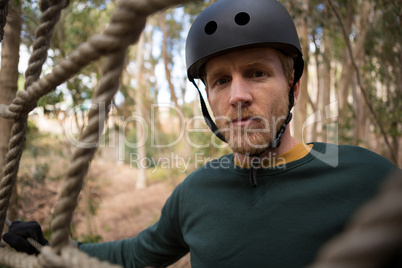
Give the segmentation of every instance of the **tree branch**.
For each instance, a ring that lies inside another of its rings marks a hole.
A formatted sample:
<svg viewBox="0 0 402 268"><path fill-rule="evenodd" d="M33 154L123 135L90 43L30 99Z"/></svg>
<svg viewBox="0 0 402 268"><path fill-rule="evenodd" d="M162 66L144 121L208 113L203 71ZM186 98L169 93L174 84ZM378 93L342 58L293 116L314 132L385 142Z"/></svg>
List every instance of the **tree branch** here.
<svg viewBox="0 0 402 268"><path fill-rule="evenodd" d="M382 134L388 148L391 154L392 160L397 164L397 157L390 143L387 135L384 128L378 115L375 111L368 97L366 89L363 85L361 80L360 71L357 65L354 57L353 52L348 35L343 24L342 19L339 13L336 8L333 4L331 0L326 0L331 8L337 19L341 28L342 32L349 54L352 64L353 68L355 69L356 77L358 84L366 104L368 107L372 115Z"/></svg>

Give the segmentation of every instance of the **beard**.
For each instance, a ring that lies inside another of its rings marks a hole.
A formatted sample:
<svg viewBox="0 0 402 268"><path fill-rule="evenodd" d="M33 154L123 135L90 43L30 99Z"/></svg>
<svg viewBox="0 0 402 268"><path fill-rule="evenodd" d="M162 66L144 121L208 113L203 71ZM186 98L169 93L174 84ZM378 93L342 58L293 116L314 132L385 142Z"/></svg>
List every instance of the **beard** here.
<svg viewBox="0 0 402 268"><path fill-rule="evenodd" d="M272 108L271 113L253 110L248 107L242 107L239 105L237 111L232 111L229 115L222 117L216 117L216 123L219 130L225 138L232 150L236 153L252 155L258 155L266 151L276 137L276 135L287 118L289 110L289 100L286 98L282 98L284 99ZM242 126L237 126L233 124L242 119L247 119L246 124Z"/></svg>

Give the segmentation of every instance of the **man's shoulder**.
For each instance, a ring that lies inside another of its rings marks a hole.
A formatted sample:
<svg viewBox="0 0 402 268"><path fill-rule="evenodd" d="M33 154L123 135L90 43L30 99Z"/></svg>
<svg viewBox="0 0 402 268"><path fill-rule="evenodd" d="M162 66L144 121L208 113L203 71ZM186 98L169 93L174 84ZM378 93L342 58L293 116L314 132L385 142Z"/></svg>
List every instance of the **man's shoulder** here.
<svg viewBox="0 0 402 268"><path fill-rule="evenodd" d="M310 153L314 155L318 158L322 158L324 160L330 159L339 166L351 165L360 166L367 168L376 168L381 167L387 169L394 169L395 165L391 161L384 157L372 151L362 147L351 145L340 145L328 143L313 143L313 147ZM329 154L332 158L327 158Z"/></svg>
<svg viewBox="0 0 402 268"><path fill-rule="evenodd" d="M350 160L361 161L375 161L379 164L393 165L389 160L382 156L368 149L362 147L351 145L339 145L339 148L341 156L346 158Z"/></svg>

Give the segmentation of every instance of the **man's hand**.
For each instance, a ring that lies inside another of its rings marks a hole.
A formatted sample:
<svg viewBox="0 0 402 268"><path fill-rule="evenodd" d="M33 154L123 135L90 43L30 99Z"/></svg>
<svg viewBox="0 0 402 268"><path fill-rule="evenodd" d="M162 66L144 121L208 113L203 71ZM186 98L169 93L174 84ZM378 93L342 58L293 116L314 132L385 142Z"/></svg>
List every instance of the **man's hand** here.
<svg viewBox="0 0 402 268"><path fill-rule="evenodd" d="M48 241L44 238L43 233L39 224L35 221L26 222L14 221L9 228L8 232L3 235L3 240L16 250L20 252L24 252L30 254L35 254L39 253L38 250L33 247L27 240L27 238L31 238L43 245L48 244Z"/></svg>

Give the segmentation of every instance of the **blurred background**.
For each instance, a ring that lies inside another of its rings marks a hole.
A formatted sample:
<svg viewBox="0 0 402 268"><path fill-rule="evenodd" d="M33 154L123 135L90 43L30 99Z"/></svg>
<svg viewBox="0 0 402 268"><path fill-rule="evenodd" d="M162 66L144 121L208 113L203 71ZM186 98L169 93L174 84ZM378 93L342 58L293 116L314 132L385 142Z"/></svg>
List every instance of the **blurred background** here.
<svg viewBox="0 0 402 268"><path fill-rule="evenodd" d="M85 242L109 241L134 236L141 230L158 220L161 207L175 186L189 174L211 159L230 153L230 149L219 141L207 128L200 113L198 92L186 79L185 54L185 38L192 22L201 10L215 1L199 1L155 14L148 18L146 27L138 43L129 49L119 91L115 96L96 155L92 163L72 226L72 238ZM400 167L402 166L401 141L402 85L401 16L402 10L400 1L394 0L282 0L295 20L302 46L306 65L301 82L302 92L294 111L294 118L291 123L294 136L301 142L320 141L361 146L382 155ZM39 100L38 107L30 113L27 140L12 201L8 213L8 219L39 220L48 236L54 207L60 187L66 174L74 147L81 146L77 138L87 124L86 116L91 108L92 95L99 81L102 59L86 67L78 74ZM1 44L0 103L9 104L18 90L24 90L25 74L40 15L38 0L10 0L4 38ZM55 29L48 58L43 69L43 75L50 72L52 67L70 54L93 34L100 33L108 26L110 16L119 2L106 0L84 1L70 1ZM0 163L4 162L12 122L0 117ZM188 257L178 263L174 267L189 267Z"/></svg>

